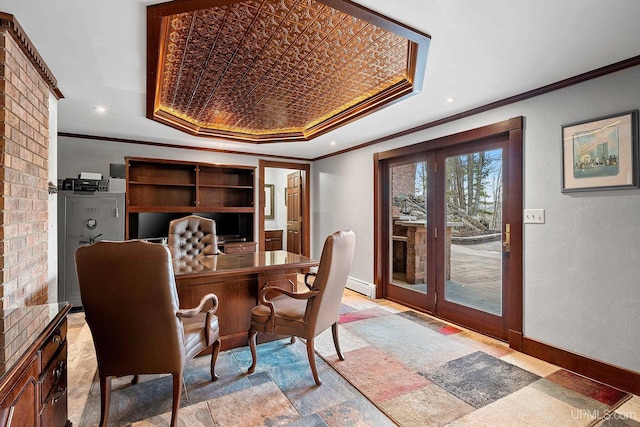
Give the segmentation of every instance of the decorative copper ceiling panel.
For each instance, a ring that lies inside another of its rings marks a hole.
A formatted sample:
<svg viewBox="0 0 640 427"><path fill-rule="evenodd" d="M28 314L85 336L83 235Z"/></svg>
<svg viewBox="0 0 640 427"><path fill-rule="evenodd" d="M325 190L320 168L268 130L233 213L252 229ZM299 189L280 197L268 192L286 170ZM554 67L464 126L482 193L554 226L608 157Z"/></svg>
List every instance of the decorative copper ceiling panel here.
<svg viewBox="0 0 640 427"><path fill-rule="evenodd" d="M349 2L341 1L289 0L250 0L240 1L190 0L171 2L148 7L148 74L147 113L148 117L193 134L260 143L310 139L400 98L419 91L426 62L429 38Z"/></svg>

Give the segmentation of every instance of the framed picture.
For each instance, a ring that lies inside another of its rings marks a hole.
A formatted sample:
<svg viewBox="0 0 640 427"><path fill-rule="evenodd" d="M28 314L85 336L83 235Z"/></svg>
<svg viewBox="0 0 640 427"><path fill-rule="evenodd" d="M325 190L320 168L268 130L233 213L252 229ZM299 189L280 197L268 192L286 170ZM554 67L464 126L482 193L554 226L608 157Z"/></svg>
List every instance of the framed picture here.
<svg viewBox="0 0 640 427"><path fill-rule="evenodd" d="M265 201L264 218L267 219L274 219L275 215L274 214L274 184L264 184L265 197Z"/></svg>
<svg viewBox="0 0 640 427"><path fill-rule="evenodd" d="M618 114L562 126L563 154L563 183L562 192L568 192L598 190L610 190L632 188L638 188L638 110Z"/></svg>

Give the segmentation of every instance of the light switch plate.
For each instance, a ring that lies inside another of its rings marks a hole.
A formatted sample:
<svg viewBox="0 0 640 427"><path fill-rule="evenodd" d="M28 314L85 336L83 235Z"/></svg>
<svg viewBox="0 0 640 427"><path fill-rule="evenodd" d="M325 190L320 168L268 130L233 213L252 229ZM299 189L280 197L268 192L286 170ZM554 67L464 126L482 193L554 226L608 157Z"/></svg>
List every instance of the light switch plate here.
<svg viewBox="0 0 640 427"><path fill-rule="evenodd" d="M523 216L524 223L535 224L545 224L545 209L525 209L524 212L524 218Z"/></svg>

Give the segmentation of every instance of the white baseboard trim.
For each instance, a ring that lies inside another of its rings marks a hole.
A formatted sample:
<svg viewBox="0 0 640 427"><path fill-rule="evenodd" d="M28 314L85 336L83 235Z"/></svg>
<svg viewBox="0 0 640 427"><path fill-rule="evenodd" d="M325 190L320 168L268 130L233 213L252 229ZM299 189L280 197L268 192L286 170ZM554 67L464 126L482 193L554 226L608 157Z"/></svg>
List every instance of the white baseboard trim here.
<svg viewBox="0 0 640 427"><path fill-rule="evenodd" d="M364 295L370 298L375 299L376 291L376 285L356 279L349 277L347 281L346 288L354 291Z"/></svg>

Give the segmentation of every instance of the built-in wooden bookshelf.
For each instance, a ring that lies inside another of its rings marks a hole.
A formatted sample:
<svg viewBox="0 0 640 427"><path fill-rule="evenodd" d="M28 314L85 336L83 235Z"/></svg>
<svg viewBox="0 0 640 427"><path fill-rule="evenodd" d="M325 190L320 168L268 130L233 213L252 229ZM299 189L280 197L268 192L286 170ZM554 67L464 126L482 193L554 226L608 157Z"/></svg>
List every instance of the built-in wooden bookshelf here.
<svg viewBox="0 0 640 427"><path fill-rule="evenodd" d="M237 236L245 239L249 242L253 241L253 220L255 212L254 199L255 168L250 166L222 165L162 159L126 157L127 201L126 205L127 215L126 238L141 238L137 231L141 225L139 213L163 213L175 216L182 214L198 213L225 214L225 221L229 221L236 215L250 232L251 236Z"/></svg>

